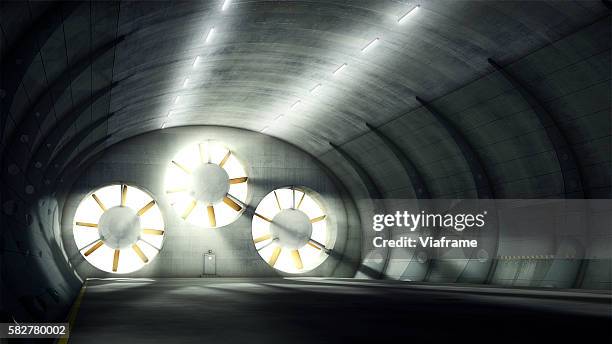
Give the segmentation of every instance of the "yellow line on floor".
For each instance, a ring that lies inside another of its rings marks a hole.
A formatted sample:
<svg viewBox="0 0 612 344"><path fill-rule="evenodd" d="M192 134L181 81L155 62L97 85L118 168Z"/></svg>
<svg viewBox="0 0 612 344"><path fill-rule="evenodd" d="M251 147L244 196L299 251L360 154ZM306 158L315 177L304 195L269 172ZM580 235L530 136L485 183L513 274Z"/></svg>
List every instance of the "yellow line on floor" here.
<svg viewBox="0 0 612 344"><path fill-rule="evenodd" d="M68 317L69 329L69 333L72 333L77 315L80 307L81 302L85 292L87 285L87 280L85 280L76 299L69 312ZM63 337L56 343L60 344L64 344L68 343L69 337Z"/></svg>

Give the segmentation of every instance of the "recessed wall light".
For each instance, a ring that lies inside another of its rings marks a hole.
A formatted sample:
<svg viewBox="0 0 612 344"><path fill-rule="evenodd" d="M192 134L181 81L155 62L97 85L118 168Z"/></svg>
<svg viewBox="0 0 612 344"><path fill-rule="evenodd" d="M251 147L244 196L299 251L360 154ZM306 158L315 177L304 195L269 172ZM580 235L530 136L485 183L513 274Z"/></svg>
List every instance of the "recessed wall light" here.
<svg viewBox="0 0 612 344"><path fill-rule="evenodd" d="M333 75L337 75L338 74L347 67L347 63L345 63L343 64L333 72Z"/></svg>
<svg viewBox="0 0 612 344"><path fill-rule="evenodd" d="M401 17L398 20L398 24L402 24L410 15L417 12L420 7L420 5L417 5Z"/></svg>
<svg viewBox="0 0 612 344"><path fill-rule="evenodd" d="M361 52L365 52L372 47L377 44L380 39L379 38L375 38L375 39L371 41L365 46L361 49Z"/></svg>
<svg viewBox="0 0 612 344"><path fill-rule="evenodd" d="M211 40L214 33L215 28L214 27L214 26L210 28L207 34L205 39L205 43L207 43Z"/></svg>

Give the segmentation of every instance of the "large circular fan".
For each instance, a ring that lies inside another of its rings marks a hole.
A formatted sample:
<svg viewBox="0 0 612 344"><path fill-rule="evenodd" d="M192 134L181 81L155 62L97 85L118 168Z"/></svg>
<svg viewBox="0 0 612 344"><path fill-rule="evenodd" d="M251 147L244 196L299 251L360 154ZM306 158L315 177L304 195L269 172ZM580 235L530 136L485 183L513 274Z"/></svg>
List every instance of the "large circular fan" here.
<svg viewBox="0 0 612 344"><path fill-rule="evenodd" d="M173 207L184 220L201 227L214 228L225 226L235 221L244 210L248 187L248 177L244 168L240 162L230 150L219 144L208 141L186 147L175 156L168 167L165 180L165 190Z"/></svg>
<svg viewBox="0 0 612 344"><path fill-rule="evenodd" d="M313 269L320 265L327 257L330 250L331 237L327 224L328 218L322 206L302 188L292 187L277 189L265 196L257 207L252 224L252 235L255 246L259 254L272 268L291 273L302 273Z"/></svg>
<svg viewBox="0 0 612 344"><path fill-rule="evenodd" d="M147 193L135 187L123 184L103 187L95 191L89 196L82 200L76 211L73 234L78 250L89 263L101 270L113 273L128 273L138 270L151 261L158 253L162 246L164 235L164 220L155 200Z"/></svg>

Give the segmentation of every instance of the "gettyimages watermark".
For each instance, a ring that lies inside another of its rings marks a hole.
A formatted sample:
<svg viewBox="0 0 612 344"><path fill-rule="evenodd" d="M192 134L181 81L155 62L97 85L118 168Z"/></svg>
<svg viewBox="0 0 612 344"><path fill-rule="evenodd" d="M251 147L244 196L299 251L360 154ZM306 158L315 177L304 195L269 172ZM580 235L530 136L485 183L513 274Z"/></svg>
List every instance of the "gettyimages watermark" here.
<svg viewBox="0 0 612 344"><path fill-rule="evenodd" d="M361 209L371 209L365 225L369 229L364 232L368 251L392 249L401 250L393 257L411 259L416 253L425 252L429 258L450 259L463 259L475 257L551 257L567 259L612 259L612 200L558 199L506 199L502 200L480 199L411 200L391 199L360 203Z"/></svg>
<svg viewBox="0 0 612 344"><path fill-rule="evenodd" d="M375 214L372 219L372 229L378 233L386 228L404 228L413 232L420 228L449 229L460 232L467 229L476 229L483 228L486 224L485 219L488 212L487 210L475 214L471 213L446 214L436 213L429 213L425 211L418 213L412 213L406 210L402 211L397 210L394 214ZM428 236L408 237L405 236L398 239L386 239L378 236L373 239L373 245L376 247L408 247L412 248L421 247L453 247L458 248L478 246L478 240L474 239L453 239L445 237Z"/></svg>

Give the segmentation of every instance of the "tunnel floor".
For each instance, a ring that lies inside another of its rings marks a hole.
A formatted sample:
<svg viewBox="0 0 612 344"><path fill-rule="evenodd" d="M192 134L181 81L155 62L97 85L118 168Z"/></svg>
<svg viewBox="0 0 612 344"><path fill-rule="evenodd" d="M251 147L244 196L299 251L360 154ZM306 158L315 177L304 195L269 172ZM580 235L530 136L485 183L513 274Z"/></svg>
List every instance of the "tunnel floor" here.
<svg viewBox="0 0 612 344"><path fill-rule="evenodd" d="M573 292L553 292L499 288L430 286L393 282L333 279L298 278L294 279L195 278L191 279L89 279L72 330L70 343L305 343L335 343L389 340L413 340L417 343L461 342L496 343L504 342L521 343L539 342L544 343L609 342L612 337L612 310L609 294L593 294Z"/></svg>

